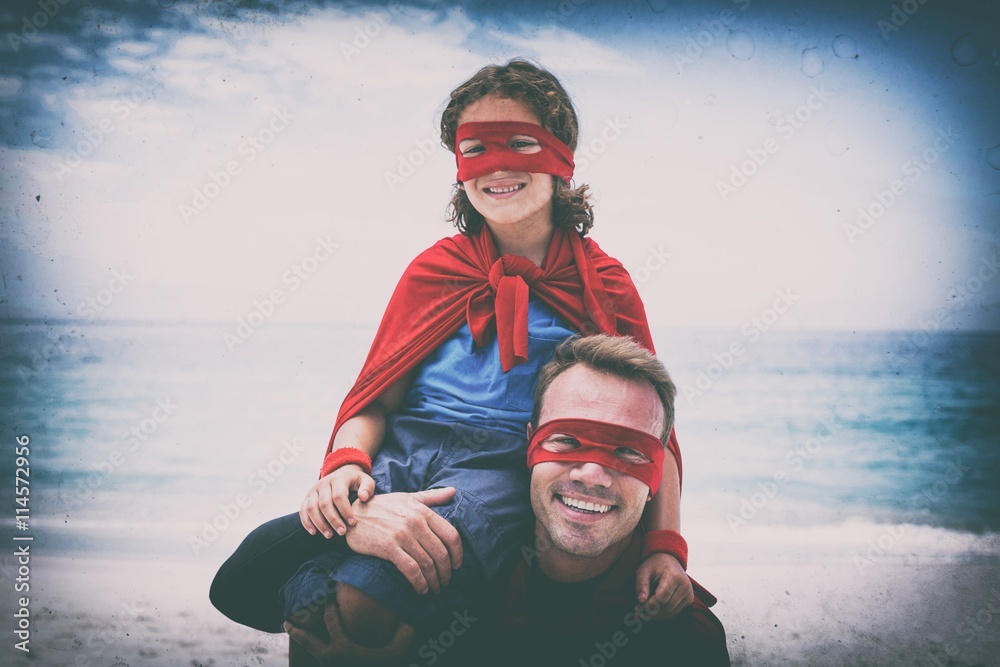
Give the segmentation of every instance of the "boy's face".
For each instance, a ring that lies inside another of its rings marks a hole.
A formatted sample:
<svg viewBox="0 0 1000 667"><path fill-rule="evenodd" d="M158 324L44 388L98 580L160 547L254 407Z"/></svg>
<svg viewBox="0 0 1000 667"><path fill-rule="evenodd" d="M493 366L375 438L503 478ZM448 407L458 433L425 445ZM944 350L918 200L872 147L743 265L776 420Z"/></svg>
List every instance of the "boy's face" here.
<svg viewBox="0 0 1000 667"><path fill-rule="evenodd" d="M465 191L475 209L484 217L491 228L498 226L515 226L532 227L536 225L552 226L553 176L547 174L510 171L498 171L463 182ZM491 95L473 102L464 109L459 118L459 124L473 122L513 121L530 123L541 126L539 120L528 106L520 101ZM539 152L541 148L536 138L529 135L512 135L508 143L511 149L525 154ZM474 138L463 139L457 148L466 156L473 156L482 150L482 143Z"/></svg>

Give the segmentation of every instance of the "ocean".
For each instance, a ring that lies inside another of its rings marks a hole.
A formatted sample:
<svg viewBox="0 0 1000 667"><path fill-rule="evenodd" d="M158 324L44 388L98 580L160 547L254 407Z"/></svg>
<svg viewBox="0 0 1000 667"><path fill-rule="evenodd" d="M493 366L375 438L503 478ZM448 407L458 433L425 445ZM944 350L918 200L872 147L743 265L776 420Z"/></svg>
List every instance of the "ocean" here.
<svg viewBox="0 0 1000 667"><path fill-rule="evenodd" d="M249 530L264 520L296 510L304 492L315 479L339 404L359 369L375 326L265 326L233 343L235 324L7 322L0 326L0 420L3 442L4 504L12 508L16 436L30 437L30 509L28 527L38 553L116 557L182 557L221 562ZM740 332L654 331L658 349L678 387L676 426L684 458L683 521L697 533L735 541L747 526L803 531L853 523L923 526L979 535L1000 532L1000 334L899 332L765 332L752 339Z"/></svg>

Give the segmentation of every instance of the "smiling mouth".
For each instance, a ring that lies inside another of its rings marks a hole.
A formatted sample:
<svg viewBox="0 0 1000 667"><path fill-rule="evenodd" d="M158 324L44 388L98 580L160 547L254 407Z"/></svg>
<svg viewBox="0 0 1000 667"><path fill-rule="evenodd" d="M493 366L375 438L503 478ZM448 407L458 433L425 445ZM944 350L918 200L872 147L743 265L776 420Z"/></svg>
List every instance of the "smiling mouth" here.
<svg viewBox="0 0 1000 667"><path fill-rule="evenodd" d="M564 505L571 508L576 511L591 514L603 514L609 512L614 506L584 501L556 494L556 498Z"/></svg>
<svg viewBox="0 0 1000 667"><path fill-rule="evenodd" d="M522 189L526 186L523 182L518 184L501 187L490 187L488 186L483 188L486 193L491 194L508 194Z"/></svg>

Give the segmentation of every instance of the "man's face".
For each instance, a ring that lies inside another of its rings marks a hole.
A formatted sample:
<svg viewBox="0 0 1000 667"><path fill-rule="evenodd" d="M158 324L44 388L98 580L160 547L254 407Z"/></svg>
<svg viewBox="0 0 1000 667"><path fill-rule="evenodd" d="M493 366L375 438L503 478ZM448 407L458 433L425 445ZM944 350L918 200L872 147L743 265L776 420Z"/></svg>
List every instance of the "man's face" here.
<svg viewBox="0 0 1000 667"><path fill-rule="evenodd" d="M544 462L536 464L531 472L531 500L538 527L557 550L583 557L594 557L629 537L639 522L649 494L649 488L638 478L593 462ZM656 391L648 384L600 373L582 365L576 365L565 371L554 380L543 396L538 424L561 418L590 419L628 427L659 437L663 429L664 411ZM541 445L553 452L572 445L571 440L553 433ZM634 456L635 452L621 451L620 456Z"/></svg>

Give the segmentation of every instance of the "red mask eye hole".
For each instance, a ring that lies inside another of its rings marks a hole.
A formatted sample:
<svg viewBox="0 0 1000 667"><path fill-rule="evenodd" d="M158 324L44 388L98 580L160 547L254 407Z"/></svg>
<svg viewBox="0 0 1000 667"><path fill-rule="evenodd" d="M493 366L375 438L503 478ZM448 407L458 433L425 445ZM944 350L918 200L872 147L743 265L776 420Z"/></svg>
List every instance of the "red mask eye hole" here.
<svg viewBox="0 0 1000 667"><path fill-rule="evenodd" d="M478 156L485 152L486 148L480 140L476 139L463 139L459 145L459 150L463 158L473 158Z"/></svg>
<svg viewBox="0 0 1000 667"><path fill-rule="evenodd" d="M616 455L619 460L630 465L640 465L653 462L642 453L630 448L624 447L618 447L615 452Z"/></svg>
<svg viewBox="0 0 1000 667"><path fill-rule="evenodd" d="M580 443L575 437L557 434L547 437L541 444L542 448L553 453L566 453L580 448Z"/></svg>

